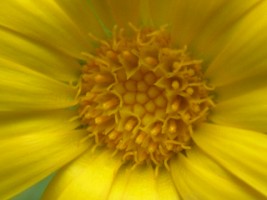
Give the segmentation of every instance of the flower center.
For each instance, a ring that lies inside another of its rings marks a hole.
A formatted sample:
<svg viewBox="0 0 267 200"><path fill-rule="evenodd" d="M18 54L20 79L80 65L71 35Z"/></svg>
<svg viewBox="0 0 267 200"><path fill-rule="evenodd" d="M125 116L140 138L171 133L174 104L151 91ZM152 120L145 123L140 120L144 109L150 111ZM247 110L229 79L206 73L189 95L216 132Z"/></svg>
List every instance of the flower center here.
<svg viewBox="0 0 267 200"><path fill-rule="evenodd" d="M164 27L157 30L147 28L139 29L131 25L132 29L128 35L121 29L114 28L113 37L110 41L95 40L99 41L100 46L94 54L86 54L87 61L82 70L80 94L80 106L79 115L83 124L87 129L89 137L93 137L97 146L106 146L121 154L123 161L130 161L137 165L146 162L155 166L168 165L168 161L176 154L190 147L194 127L206 119L209 110L214 104L209 95L211 88L206 85L201 68L201 61L192 59L186 52L186 48L179 49L171 47L171 38Z"/></svg>

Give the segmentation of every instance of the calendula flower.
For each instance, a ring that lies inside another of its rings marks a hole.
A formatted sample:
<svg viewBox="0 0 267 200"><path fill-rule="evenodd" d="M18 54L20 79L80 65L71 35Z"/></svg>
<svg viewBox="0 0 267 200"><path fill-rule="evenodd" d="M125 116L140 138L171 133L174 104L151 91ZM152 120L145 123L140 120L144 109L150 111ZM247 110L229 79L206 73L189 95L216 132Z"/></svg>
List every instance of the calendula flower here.
<svg viewBox="0 0 267 200"><path fill-rule="evenodd" d="M170 0L166 1L154 0L102 0L78 0L74 1L62 0L9 0L0 2L0 128L0 199L9 199L58 170L42 197L46 200L69 199L87 200L92 199L107 200L128 199L170 199L201 199L267 199L267 103L266 87L267 63L267 1L261 0L249 1L205 0Z"/></svg>

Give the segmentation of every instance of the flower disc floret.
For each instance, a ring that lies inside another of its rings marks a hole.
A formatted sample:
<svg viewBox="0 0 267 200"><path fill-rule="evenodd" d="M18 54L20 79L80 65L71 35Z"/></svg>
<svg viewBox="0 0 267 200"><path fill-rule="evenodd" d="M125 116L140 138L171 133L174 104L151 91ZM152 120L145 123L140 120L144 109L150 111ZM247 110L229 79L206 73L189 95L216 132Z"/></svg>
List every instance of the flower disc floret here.
<svg viewBox="0 0 267 200"><path fill-rule="evenodd" d="M83 69L81 78L80 107L79 115L84 126L86 126L90 137L93 137L97 146L106 146L121 154L123 162L130 161L135 164L150 163L156 166L167 165L168 161L179 152L189 148L194 127L206 120L209 110L214 104L209 94L212 88L208 87L204 78L201 67L201 61L193 59L188 55L186 48L178 49L172 47L170 36L164 27L157 30L147 28L139 29L131 25L131 33L127 34L121 29L114 28L112 39L108 41L96 40L101 44L94 54L86 54L87 62Z"/></svg>

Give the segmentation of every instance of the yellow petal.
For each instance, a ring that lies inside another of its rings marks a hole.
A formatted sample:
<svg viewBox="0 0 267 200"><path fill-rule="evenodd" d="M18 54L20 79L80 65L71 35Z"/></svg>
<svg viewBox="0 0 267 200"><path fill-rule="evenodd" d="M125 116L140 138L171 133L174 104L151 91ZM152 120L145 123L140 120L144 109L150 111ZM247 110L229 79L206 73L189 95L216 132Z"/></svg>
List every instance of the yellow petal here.
<svg viewBox="0 0 267 200"><path fill-rule="evenodd" d="M207 27L205 26L209 23L211 23L218 12L221 12L220 9L224 10L223 4L223 0L211 1L206 0L202 1L192 0L186 1L178 0L174 5L176 12L172 12L171 22L173 27L173 35L176 42L181 45L190 45L195 37L199 37L201 33L200 31L206 31ZM224 20L229 20L229 15L228 17Z"/></svg>
<svg viewBox="0 0 267 200"><path fill-rule="evenodd" d="M54 174L52 174L44 179L33 186L20 193L11 199L12 200L30 200L28 199L35 200L41 200L41 197L44 191L48 184L51 180Z"/></svg>
<svg viewBox="0 0 267 200"><path fill-rule="evenodd" d="M17 32L18 32L59 49L73 56L77 57L81 57L81 51L87 51L91 49L91 45L88 40L87 33L82 32L82 30L70 19L54 1L40 0L41 1L29 0L18 1L14 0L7 1L1 1L0 6L0 25L1 25Z"/></svg>
<svg viewBox="0 0 267 200"><path fill-rule="evenodd" d="M58 127L62 125L69 130L72 130L79 126L79 121L70 121L70 119L77 114L75 110L67 110L64 109L60 110L55 110L33 111L28 110L24 111L5 111L0 112L0 137L20 136L27 133L32 132L43 130L58 130Z"/></svg>
<svg viewBox="0 0 267 200"><path fill-rule="evenodd" d="M132 171L128 168L130 168L127 164L126 166L122 166L120 170L118 172L112 184L109 195L107 199L110 200L124 199L123 198L124 194L127 187L127 185L129 181L130 176Z"/></svg>
<svg viewBox="0 0 267 200"><path fill-rule="evenodd" d="M179 200L180 198L177 190L174 184L173 178L171 176L171 172L163 168L163 169L160 170L158 176L156 177L156 181L158 197L159 200Z"/></svg>
<svg viewBox="0 0 267 200"><path fill-rule="evenodd" d="M76 130L71 130L66 122L59 124L54 127L44 128L29 128L30 121L25 121L18 125L14 124L17 128L17 132L13 134L13 130L9 133L0 136L0 152L1 150L0 159L0 199L7 199L27 188L34 184L61 167L83 152L87 148L87 144L81 142L87 132ZM57 115L50 115L50 118L45 120L41 119L37 124L43 121L47 121L47 126L52 125L56 119L55 117L60 117ZM22 127L25 122L25 128L29 131L21 135L19 127Z"/></svg>
<svg viewBox="0 0 267 200"><path fill-rule="evenodd" d="M38 109L40 110L52 108L62 108L72 106L76 104L75 97L76 93L76 89L62 83L54 80L43 75L33 71L25 67L6 60L0 58L0 86L1 90L0 95L0 110L6 110L29 109Z"/></svg>
<svg viewBox="0 0 267 200"><path fill-rule="evenodd" d="M170 0L166 1L158 0L149 0L149 11L146 12L150 12L150 16L152 19L154 25L161 26L166 24L170 25L172 24L169 24L172 16L177 12L176 3L177 5L177 0Z"/></svg>
<svg viewBox="0 0 267 200"><path fill-rule="evenodd" d="M231 35L225 43L225 46L208 68L207 75L216 86L221 86L249 77L253 76L267 73L266 67L266 63L267 59L266 55L267 35L266 37L267 29L267 15L266 17L267 1L259 1L261 2L255 5L258 5L251 8L250 12L247 12L246 15L241 18L236 25L234 30ZM252 1L245 1L248 2L254 2Z"/></svg>
<svg viewBox="0 0 267 200"><path fill-rule="evenodd" d="M98 37L102 38L106 35L102 26L101 28L101 24L98 19L87 0L79 0L74 2L71 0L63 0L65 1L60 0L56 0L57 3L60 7L69 17L73 22L75 24L85 33L89 33L89 32L97 36Z"/></svg>
<svg viewBox="0 0 267 200"><path fill-rule="evenodd" d="M171 162L171 170L173 178L180 193L183 199L199 199L212 200L215 198L219 200L223 200L227 199L232 200L238 199L247 200L253 199L257 197L262 197L255 192L250 191L248 187L230 174L208 157L196 147L192 150L187 151L186 157L182 154L176 159Z"/></svg>
<svg viewBox="0 0 267 200"><path fill-rule="evenodd" d="M225 127L217 125L207 124L203 124L196 132L193 136L193 138L197 145L208 155L222 166L228 171L236 177L241 180L252 188L256 191L267 197L267 192L266 188L267 182L267 159L266 155L267 149L267 135L261 133L245 130L233 128Z"/></svg>
<svg viewBox="0 0 267 200"><path fill-rule="evenodd" d="M55 79L67 82L74 81L78 79L80 71L80 67L77 61L53 49L42 46L34 41L29 40L24 37L22 37L15 33L2 28L0 28L0 54L2 58L21 64Z"/></svg>
<svg viewBox="0 0 267 200"><path fill-rule="evenodd" d="M151 13L151 8L149 0L141 0L143 1L139 1L139 15L138 20L139 18L139 24L141 24L141 26L146 26L150 27L154 25L153 19Z"/></svg>
<svg viewBox="0 0 267 200"><path fill-rule="evenodd" d="M213 113L210 117L211 120L216 123L229 126L238 127L245 129L249 129L262 132L267 132L267 108L266 104L267 100L267 88L264 87L234 98L231 98L221 102L219 97L218 99L218 103L215 108ZM233 85L233 90L232 95L236 91L237 94L238 92ZM231 91L226 91L227 94ZM239 89L242 90L242 87Z"/></svg>
<svg viewBox="0 0 267 200"><path fill-rule="evenodd" d="M146 166L140 166L133 170L131 170L129 166L127 166L120 170L114 181L113 186L111 189L109 198L107 199L112 200L122 199L133 200L157 200L158 198L155 176L153 169L151 167L144 165Z"/></svg>
<svg viewBox="0 0 267 200"><path fill-rule="evenodd" d="M90 8L93 13L96 17L98 21L101 25L102 29L103 27L106 33L110 32L115 24L114 19L111 12L110 6L109 6L107 1L91 0L87 0L87 2L90 6Z"/></svg>
<svg viewBox="0 0 267 200"><path fill-rule="evenodd" d="M249 12L252 7L260 1L247 1L245 2L241 0L232 1L218 0L214 1L204 0L200 1L196 0L185 1L180 0L174 5L176 12L173 12L173 15L170 21L173 26L172 32L174 40L177 44L182 46L187 45L195 55L207 61L214 58L224 47L227 41L235 29L236 24L239 20L241 18ZM220 66L222 68L226 66Z"/></svg>
<svg viewBox="0 0 267 200"><path fill-rule="evenodd" d="M110 5L111 12L114 18L114 20L117 25L125 27L130 22L134 24L134 25L138 24L139 12L140 12L139 8L139 4L140 0L107 0L109 7Z"/></svg>
<svg viewBox="0 0 267 200"><path fill-rule="evenodd" d="M106 199L117 171L121 164L120 160L111 156L113 154L109 151L101 150L96 150L93 152L89 150L76 160L59 172L49 185L44 195L44 200L60 200L68 200L73 199L86 200L90 199L95 200L101 200Z"/></svg>
<svg viewBox="0 0 267 200"><path fill-rule="evenodd" d="M260 90L264 90L267 84L267 80L266 78L267 72L263 73L262 73L255 75L248 76L248 77L231 83L223 86L216 87L216 97L217 97L216 101L221 103L222 102L230 100L234 98L238 98L241 96L246 95L250 93L253 93Z"/></svg>

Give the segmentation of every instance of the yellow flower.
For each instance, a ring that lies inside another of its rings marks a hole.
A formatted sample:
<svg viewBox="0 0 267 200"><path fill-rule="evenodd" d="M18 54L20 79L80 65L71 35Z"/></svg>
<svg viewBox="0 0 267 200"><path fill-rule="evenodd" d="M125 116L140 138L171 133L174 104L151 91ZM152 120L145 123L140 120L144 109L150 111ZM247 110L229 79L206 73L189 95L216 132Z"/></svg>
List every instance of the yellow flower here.
<svg viewBox="0 0 267 200"><path fill-rule="evenodd" d="M266 93L267 57L266 49L267 43L267 1L217 0L213 1L181 0L108 0L104 1L90 0L78 0L74 1L62 0L9 0L0 2L0 153L0 199L9 199L57 170L58 172L45 191L43 198L48 200L65 199L110 199L152 199L191 199L267 199L267 122L267 97Z"/></svg>

